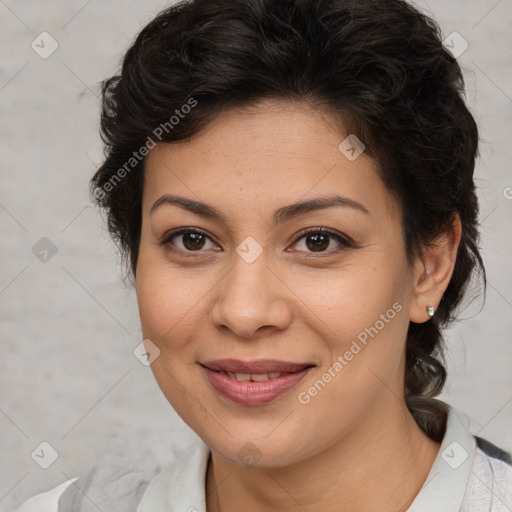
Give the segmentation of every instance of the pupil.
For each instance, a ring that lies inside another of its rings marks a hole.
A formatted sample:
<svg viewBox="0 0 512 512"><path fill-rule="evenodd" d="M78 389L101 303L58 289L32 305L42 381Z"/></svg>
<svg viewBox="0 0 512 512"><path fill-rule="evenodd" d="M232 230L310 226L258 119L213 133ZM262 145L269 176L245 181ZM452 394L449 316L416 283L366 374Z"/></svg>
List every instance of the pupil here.
<svg viewBox="0 0 512 512"><path fill-rule="evenodd" d="M318 249L322 250L327 248L329 244L329 240L327 235L322 234L318 234L316 235L311 235L307 237L307 240L314 240L313 244L311 246L308 242L307 245L310 250L311 249Z"/></svg>
<svg viewBox="0 0 512 512"><path fill-rule="evenodd" d="M201 248L204 244L204 240L200 240L203 238L203 235L195 233L187 233L183 235L183 240L184 246L188 249L196 249Z"/></svg>

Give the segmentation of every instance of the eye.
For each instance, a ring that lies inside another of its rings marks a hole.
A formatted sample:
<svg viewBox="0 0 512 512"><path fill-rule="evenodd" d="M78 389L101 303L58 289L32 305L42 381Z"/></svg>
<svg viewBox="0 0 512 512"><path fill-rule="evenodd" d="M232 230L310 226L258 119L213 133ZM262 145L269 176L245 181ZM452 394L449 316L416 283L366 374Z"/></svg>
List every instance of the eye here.
<svg viewBox="0 0 512 512"><path fill-rule="evenodd" d="M183 252L206 252L200 249L212 249L215 245L205 232L194 228L182 228L165 235L162 244L168 246L170 245L175 247ZM208 242L210 242L210 247L208 247Z"/></svg>
<svg viewBox="0 0 512 512"><path fill-rule="evenodd" d="M293 243L300 246L301 242L304 248L299 248L299 251L318 253L326 253L337 252L352 245L350 241L335 232L321 228L308 228L302 232L301 236ZM182 252L205 252L209 249L215 249L216 245L206 233L196 228L181 228L165 235L161 243L166 246L171 246ZM333 240L338 244L338 248L332 248Z"/></svg>
<svg viewBox="0 0 512 512"><path fill-rule="evenodd" d="M299 248L301 251L317 253L330 252L337 252L351 246L351 243L344 237L332 231L321 228L308 228L307 230L303 231L301 236L295 241L294 245L302 245L303 248ZM332 248L333 242L332 244L333 239L338 243L338 247L335 249Z"/></svg>

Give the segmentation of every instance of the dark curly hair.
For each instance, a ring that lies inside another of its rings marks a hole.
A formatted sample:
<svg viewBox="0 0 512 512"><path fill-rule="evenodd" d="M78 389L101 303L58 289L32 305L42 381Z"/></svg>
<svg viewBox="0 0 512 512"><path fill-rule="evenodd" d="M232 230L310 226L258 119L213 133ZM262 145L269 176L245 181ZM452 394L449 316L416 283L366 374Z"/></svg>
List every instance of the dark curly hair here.
<svg viewBox="0 0 512 512"><path fill-rule="evenodd" d="M485 271L478 247L478 207L473 175L478 146L478 128L464 101L464 81L458 61L444 49L437 23L403 0L196 0L180 2L162 11L141 32L126 53L120 73L102 82L101 136L105 146L105 160L91 181L91 192L97 204L106 210L109 230L135 277L141 226L141 207L145 154L157 141L170 142L187 139L199 133L218 115L230 108L248 106L266 98L299 100L341 118L346 129L364 142L367 154L377 161L381 178L401 204L405 245L410 263L450 225L458 213L463 229L454 272L434 318L422 324L410 323L407 336L405 387L407 405L420 425L434 439L441 440L439 401L430 399L441 392L446 377L442 348L442 329L452 322L473 275L481 275L485 286Z"/></svg>

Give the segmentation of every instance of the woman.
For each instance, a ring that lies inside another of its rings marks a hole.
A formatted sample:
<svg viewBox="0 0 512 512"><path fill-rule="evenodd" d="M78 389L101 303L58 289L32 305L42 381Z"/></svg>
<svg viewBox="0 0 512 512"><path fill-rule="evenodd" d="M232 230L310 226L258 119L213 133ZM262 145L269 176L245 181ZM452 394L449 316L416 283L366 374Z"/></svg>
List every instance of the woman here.
<svg viewBox="0 0 512 512"><path fill-rule="evenodd" d="M116 487L101 506L88 500L89 490L102 485L101 479L79 478L28 502L18 510L47 510L199 511L215 512L289 510L411 511L499 511L512 509L512 464L509 454L464 430L453 407L435 399L446 381L441 351L442 331L454 319L472 275L486 277L478 247L477 206L473 176L478 140L476 123L462 100L463 81L458 63L443 47L436 23L402 0L200 0L180 3L162 12L142 31L124 57L122 72L103 83L102 133L107 156L92 181L93 196L107 214L109 229L129 264L135 283L147 360L165 397L201 440L175 464L156 475Z"/></svg>

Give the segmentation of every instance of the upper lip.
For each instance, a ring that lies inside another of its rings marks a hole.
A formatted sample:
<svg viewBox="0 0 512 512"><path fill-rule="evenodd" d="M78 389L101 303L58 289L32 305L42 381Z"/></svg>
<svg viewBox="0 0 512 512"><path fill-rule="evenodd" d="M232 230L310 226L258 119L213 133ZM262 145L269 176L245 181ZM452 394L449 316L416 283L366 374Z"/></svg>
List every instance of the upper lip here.
<svg viewBox="0 0 512 512"><path fill-rule="evenodd" d="M284 372L293 373L314 365L310 363L297 363L285 361L265 359L266 360L243 361L235 359L219 359L221 360L208 361L200 363L203 366L211 370L218 371L223 371L235 373L262 374L273 372Z"/></svg>

